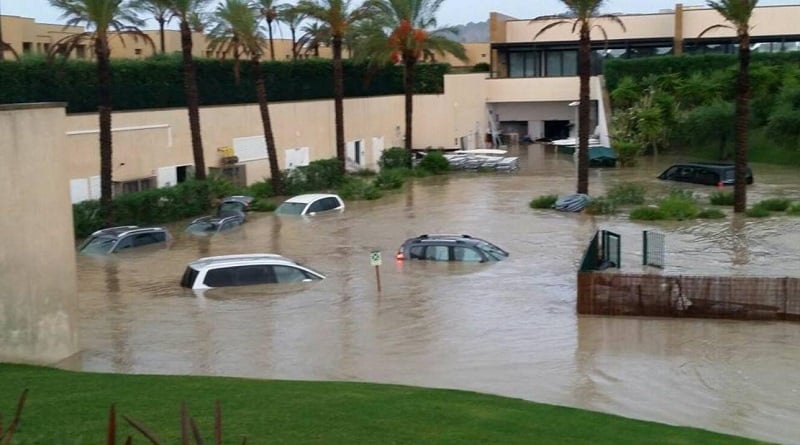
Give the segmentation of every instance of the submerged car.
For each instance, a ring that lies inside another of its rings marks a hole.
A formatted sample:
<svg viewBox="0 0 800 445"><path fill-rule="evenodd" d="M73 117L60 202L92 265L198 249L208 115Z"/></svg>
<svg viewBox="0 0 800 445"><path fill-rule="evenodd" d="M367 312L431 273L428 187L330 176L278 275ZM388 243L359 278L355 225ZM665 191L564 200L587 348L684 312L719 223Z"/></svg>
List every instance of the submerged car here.
<svg viewBox="0 0 800 445"><path fill-rule="evenodd" d="M332 194L305 194L293 197L285 201L275 209L275 213L282 215L314 215L322 212L337 211L342 211L346 207L343 201L338 195Z"/></svg>
<svg viewBox="0 0 800 445"><path fill-rule="evenodd" d="M658 179L707 185L733 185L735 181L735 165L731 163L696 162L692 163L681 163L672 165L658 176ZM753 184L753 175L751 169L747 166L746 175L746 184Z"/></svg>
<svg viewBox="0 0 800 445"><path fill-rule="evenodd" d="M487 241L464 234L457 235L443 234L439 235L425 234L407 240L401 245L396 255L396 260L420 260L474 262L487 262L500 261L508 257L509 253L503 249Z"/></svg>
<svg viewBox="0 0 800 445"><path fill-rule="evenodd" d="M218 256L201 258L189 264L186 268L180 283L182 287L198 290L203 290L221 287L239 286L278 283L285 283L308 282L325 279L325 275L280 255L264 253L266 254L245 254Z"/></svg>
<svg viewBox="0 0 800 445"><path fill-rule="evenodd" d="M240 226L244 221L244 216L236 214L224 217L211 216L207 216L195 219L185 229L186 232L198 235L210 235L224 231L230 230Z"/></svg>
<svg viewBox="0 0 800 445"><path fill-rule="evenodd" d="M118 226L99 230L91 234L78 248L78 252L89 254L110 254L133 248L162 243L165 243L171 239L169 232L165 228L158 227Z"/></svg>
<svg viewBox="0 0 800 445"><path fill-rule="evenodd" d="M221 199L217 209L216 216L220 218L235 215L239 215L244 219L247 212L250 208L251 203L254 201L254 197L242 195L233 195L231 196L227 196Z"/></svg>

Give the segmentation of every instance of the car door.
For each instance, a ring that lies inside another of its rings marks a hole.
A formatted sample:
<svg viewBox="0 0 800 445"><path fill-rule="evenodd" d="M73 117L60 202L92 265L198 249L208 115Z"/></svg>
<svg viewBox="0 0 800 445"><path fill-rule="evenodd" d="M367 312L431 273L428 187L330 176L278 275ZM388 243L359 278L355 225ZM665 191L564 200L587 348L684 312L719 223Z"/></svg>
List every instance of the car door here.
<svg viewBox="0 0 800 445"><path fill-rule="evenodd" d="M427 245L425 251L425 259L433 261L450 261L450 246L444 245Z"/></svg>
<svg viewBox="0 0 800 445"><path fill-rule="evenodd" d="M454 261L467 262L481 262L485 261L484 257L477 249L467 246L453 246L453 257Z"/></svg>
<svg viewBox="0 0 800 445"><path fill-rule="evenodd" d="M324 210L324 199L319 199L310 204L304 213L310 215L315 214Z"/></svg>
<svg viewBox="0 0 800 445"><path fill-rule="evenodd" d="M296 282L311 281L312 277L309 274L302 270L291 266L283 265L274 265L273 268L275 279L277 283L289 283Z"/></svg>

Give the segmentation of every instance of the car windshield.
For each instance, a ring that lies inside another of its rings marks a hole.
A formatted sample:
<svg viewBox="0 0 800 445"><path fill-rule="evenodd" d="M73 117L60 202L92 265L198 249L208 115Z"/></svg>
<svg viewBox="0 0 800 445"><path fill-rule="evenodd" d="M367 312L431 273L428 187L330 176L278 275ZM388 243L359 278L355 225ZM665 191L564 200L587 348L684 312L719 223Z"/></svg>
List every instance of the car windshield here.
<svg viewBox="0 0 800 445"><path fill-rule="evenodd" d="M285 202L276 208L275 212L276 214L293 215L300 215L305 207L306 207L306 203L292 202Z"/></svg>
<svg viewBox="0 0 800 445"><path fill-rule="evenodd" d="M105 254L109 252L115 241L115 237L105 236L97 236L89 238L80 246L79 251L84 253L93 254Z"/></svg>
<svg viewBox="0 0 800 445"><path fill-rule="evenodd" d="M204 221L201 221L190 224L186 229L187 232L197 233L208 232L215 232L219 226L217 222Z"/></svg>
<svg viewBox="0 0 800 445"><path fill-rule="evenodd" d="M501 260L509 256L509 253L497 246L485 241L478 242L475 246L496 260Z"/></svg>

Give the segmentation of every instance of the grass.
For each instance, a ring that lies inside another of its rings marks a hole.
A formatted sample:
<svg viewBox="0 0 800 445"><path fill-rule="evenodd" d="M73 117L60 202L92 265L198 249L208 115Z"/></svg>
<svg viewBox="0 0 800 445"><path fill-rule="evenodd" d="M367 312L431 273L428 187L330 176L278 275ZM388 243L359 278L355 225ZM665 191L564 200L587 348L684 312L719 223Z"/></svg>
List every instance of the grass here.
<svg viewBox="0 0 800 445"><path fill-rule="evenodd" d="M554 205L558 198L558 195L543 195L532 200L529 204L530 207L534 209L551 209Z"/></svg>
<svg viewBox="0 0 800 445"><path fill-rule="evenodd" d="M796 203L792 205L786 210L787 215L798 216L800 216L800 203Z"/></svg>
<svg viewBox="0 0 800 445"><path fill-rule="evenodd" d="M757 218L761 218L770 216L771 212L765 206L756 205L746 210L745 214L749 217Z"/></svg>
<svg viewBox="0 0 800 445"><path fill-rule="evenodd" d="M790 207L792 203L789 199L781 198L769 198L759 202L754 206L762 207L769 211L774 211L779 212L786 211Z"/></svg>
<svg viewBox="0 0 800 445"><path fill-rule="evenodd" d="M725 213L718 209L714 208L708 208L702 210L697 214L697 218L704 219L720 219L725 218Z"/></svg>
<svg viewBox="0 0 800 445"><path fill-rule="evenodd" d="M734 206L734 196L733 192L715 191L710 194L710 202L712 205L725 206Z"/></svg>
<svg viewBox="0 0 800 445"><path fill-rule="evenodd" d="M241 436L247 436L247 443L292 444L505 444L591 444L595 445L724 443L729 445L761 443L752 440L695 429L634 420L612 415L469 392L359 383L258 380L229 378L78 373L40 367L0 364L0 412L10 419L18 396L25 387L30 389L15 444L75 444L104 443L109 405L115 402L118 415L118 440L121 444L127 435L132 435L136 444L144 440L120 418L127 415L146 425L167 443L179 443L179 412L181 403L185 401L190 415L196 419L207 444L212 442L214 401L221 400L223 427L223 443L241 443Z"/></svg>

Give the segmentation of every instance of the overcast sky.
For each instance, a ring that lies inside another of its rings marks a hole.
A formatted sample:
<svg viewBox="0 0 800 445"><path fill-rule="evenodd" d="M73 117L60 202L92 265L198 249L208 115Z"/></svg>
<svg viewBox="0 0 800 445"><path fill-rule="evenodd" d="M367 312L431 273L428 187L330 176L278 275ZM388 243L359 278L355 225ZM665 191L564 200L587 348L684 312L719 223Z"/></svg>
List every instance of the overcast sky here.
<svg viewBox="0 0 800 445"><path fill-rule="evenodd" d="M561 13L566 9L560 0L445 0L440 9L437 19L440 26L465 24L471 22L479 22L488 20L490 12L494 11L522 19ZM49 0L0 0L0 10L3 15L14 15L35 18L39 23L63 23L59 12L50 6ZM607 0L603 12L614 13L653 13L663 9L672 8L681 1L669 0ZM800 0L760 0L759 6L773 5L800 4ZM705 5L703 0L683 0L683 5ZM150 20L146 28L154 28L156 24ZM285 3L296 3L296 0L284 0ZM354 0L352 4L358 4L359 0ZM216 5L219 1L213 1L211 5Z"/></svg>

